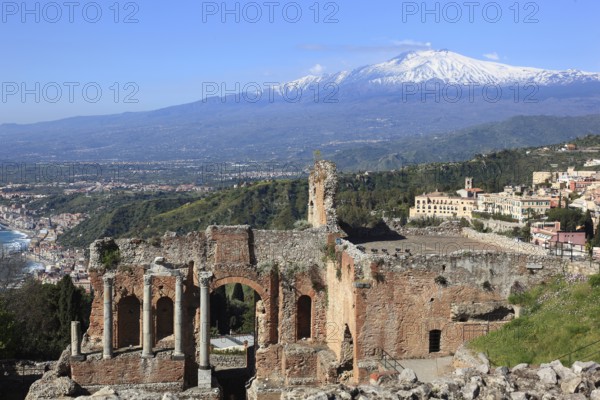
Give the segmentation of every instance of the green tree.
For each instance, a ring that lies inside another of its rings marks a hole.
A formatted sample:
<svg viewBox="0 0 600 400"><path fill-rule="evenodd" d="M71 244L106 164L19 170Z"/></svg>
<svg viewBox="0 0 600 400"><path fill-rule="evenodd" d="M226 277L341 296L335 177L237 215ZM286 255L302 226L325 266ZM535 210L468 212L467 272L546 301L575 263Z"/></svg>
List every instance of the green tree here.
<svg viewBox="0 0 600 400"><path fill-rule="evenodd" d="M596 228L595 234L591 242L592 247L600 247L600 220Z"/></svg>
<svg viewBox="0 0 600 400"><path fill-rule="evenodd" d="M78 321L83 322L81 316L82 298L82 294L81 290L75 287L70 276L65 276L57 283L58 294L58 318L60 325L60 339L65 345L69 342L70 336L70 327L72 321Z"/></svg>
<svg viewBox="0 0 600 400"><path fill-rule="evenodd" d="M561 226L561 230L566 231L576 231L577 227L585 225L585 215L578 209L561 208L561 209L556 208L548 211L547 213L549 221L560 221Z"/></svg>
<svg viewBox="0 0 600 400"><path fill-rule="evenodd" d="M229 306L229 302L226 295L225 284L216 289L211 295L211 301L210 305L211 311L210 315L211 317L211 326L216 327L220 334L228 334L230 329L229 322L230 321L228 310Z"/></svg>
<svg viewBox="0 0 600 400"><path fill-rule="evenodd" d="M14 315L6 309L2 301L0 301L0 359L12 358L15 354L16 346L16 329Z"/></svg>
<svg viewBox="0 0 600 400"><path fill-rule="evenodd" d="M586 235L586 240L591 240L594 236L594 228L590 210L587 210L585 215L584 226L585 231Z"/></svg>
<svg viewBox="0 0 600 400"><path fill-rule="evenodd" d="M243 289L242 284L238 283L237 282L234 286L231 297L233 300L237 300L239 301L244 302L244 293Z"/></svg>

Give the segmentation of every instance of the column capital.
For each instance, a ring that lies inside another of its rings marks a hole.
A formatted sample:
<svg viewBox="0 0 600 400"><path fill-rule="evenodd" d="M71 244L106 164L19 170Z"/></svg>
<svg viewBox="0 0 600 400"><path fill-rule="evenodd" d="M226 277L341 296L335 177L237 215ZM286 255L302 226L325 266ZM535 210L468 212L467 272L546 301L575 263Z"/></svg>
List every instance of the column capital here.
<svg viewBox="0 0 600 400"><path fill-rule="evenodd" d="M113 283L113 277L111 276L104 276L102 277L104 285L112 285Z"/></svg>
<svg viewBox="0 0 600 400"><path fill-rule="evenodd" d="M151 285L152 283L152 275L144 275L144 285Z"/></svg>
<svg viewBox="0 0 600 400"><path fill-rule="evenodd" d="M213 277L214 276L212 272L208 271L201 271L198 273L199 283L201 287L208 287Z"/></svg>
<svg viewBox="0 0 600 400"><path fill-rule="evenodd" d="M176 280L176 284L178 285L182 285L183 283L183 277L180 273L176 275L175 276Z"/></svg>

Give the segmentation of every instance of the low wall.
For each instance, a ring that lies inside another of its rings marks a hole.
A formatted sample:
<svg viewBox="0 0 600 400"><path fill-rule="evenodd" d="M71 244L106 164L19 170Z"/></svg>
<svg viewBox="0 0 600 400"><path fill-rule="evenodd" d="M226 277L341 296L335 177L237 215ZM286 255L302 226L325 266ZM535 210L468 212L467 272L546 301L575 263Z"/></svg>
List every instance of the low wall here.
<svg viewBox="0 0 600 400"><path fill-rule="evenodd" d="M165 383L176 384L183 390L185 364L185 360L172 360L169 354L158 354L153 358L141 358L141 352L124 353L108 360L103 360L101 354L90 355L85 361L71 361L71 378L83 387L87 386L145 384L160 384Z"/></svg>
<svg viewBox="0 0 600 400"><path fill-rule="evenodd" d="M541 247L529 243L516 241L513 239L505 236L492 233L481 233L469 228L464 228L462 233L465 237L503 248L508 252L525 254L541 256L548 255L548 251Z"/></svg>
<svg viewBox="0 0 600 400"><path fill-rule="evenodd" d="M247 364L247 358L246 354L238 355L213 354L212 354L210 356L210 362L212 366L223 368L246 368Z"/></svg>

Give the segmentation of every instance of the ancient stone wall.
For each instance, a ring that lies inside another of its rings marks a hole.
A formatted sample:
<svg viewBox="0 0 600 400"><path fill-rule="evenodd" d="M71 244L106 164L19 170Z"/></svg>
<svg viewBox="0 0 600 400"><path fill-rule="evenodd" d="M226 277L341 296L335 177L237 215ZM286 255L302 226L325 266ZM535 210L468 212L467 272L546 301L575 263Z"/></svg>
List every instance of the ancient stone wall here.
<svg viewBox="0 0 600 400"><path fill-rule="evenodd" d="M253 230L254 246L254 253L257 265L262 266L271 263L276 263L280 266L292 265L308 266L317 264L322 265L323 249L327 242L328 235L324 230L316 229L311 229L302 231L289 231Z"/></svg>
<svg viewBox="0 0 600 400"><path fill-rule="evenodd" d="M346 323L354 344L354 379L363 381L368 376L369 368L377 368L377 364L367 361L379 359L382 349L397 359L408 358L435 357L452 354L463 342L498 328L514 317L514 309L505 301L512 290L527 288L565 272L565 262L555 257L495 252L458 252L447 255L385 256L366 255L349 242L343 241L337 247L339 254L333 267L328 267L329 297L327 342L340 361L343 357L343 340L338 327ZM432 331L440 331L439 350L430 348Z"/></svg>
<svg viewBox="0 0 600 400"><path fill-rule="evenodd" d="M329 260L327 264L328 299L326 332L326 343L336 356L338 362L342 363L353 360L354 356L352 346L352 355L343 353L344 333L348 330L352 339L356 338L356 323L355 294L354 282L356 276L354 268L354 258L350 256L347 252L341 252L339 261Z"/></svg>
<svg viewBox="0 0 600 400"><path fill-rule="evenodd" d="M336 165L328 161L317 161L309 176L309 193L308 216L308 222L314 227L320 227L325 226L332 232L338 232L337 215L335 207L335 197L337 189Z"/></svg>
<svg viewBox="0 0 600 400"><path fill-rule="evenodd" d="M469 228L464 228L462 232L464 236L484 243L488 243L491 245L502 247L508 252L517 253L538 255L543 256L549 253L542 247L532 244L524 242L518 242L511 238L493 233L481 233Z"/></svg>
<svg viewBox="0 0 600 400"><path fill-rule="evenodd" d="M170 354L159 352L155 358L147 359L142 359L138 352L123 354L117 358L102 360L100 354L90 356L84 361L71 361L71 378L82 386L116 385L139 384L174 383L179 383L180 389L184 388L184 360L171 360Z"/></svg>
<svg viewBox="0 0 600 400"><path fill-rule="evenodd" d="M247 364L247 358L246 354L236 355L214 354L210 354L210 361L211 365L215 367L228 368L246 368Z"/></svg>
<svg viewBox="0 0 600 400"><path fill-rule="evenodd" d="M114 242L119 249L120 261L121 265L148 265L157 257L164 257L168 262L177 263L177 266L187 265L191 262L198 263L204 258L206 241L204 232L194 232L184 236L166 235L160 238L155 238L146 240L142 239L118 239L114 240L109 238L94 242L90 247L90 269L94 269L103 270L102 257L102 249L110 242Z"/></svg>
<svg viewBox="0 0 600 400"><path fill-rule="evenodd" d="M157 261L172 270L178 270L184 277L184 352L193 360L198 358L196 344L199 323L198 270L205 270L214 273L209 286L212 290L229 283L242 283L254 289L261 296L257 313L259 333L257 343L264 355L257 355L257 370L266 376L275 376L284 381L288 373L282 367L282 347L277 343L292 344L299 341L310 345L325 342L326 336L327 286L323 256L329 233L324 229L310 229L303 231L254 231L248 226L209 226L205 232L181 236L165 236L159 240L121 239L117 240L107 239L95 242L91 247L92 261L91 281L96 294L92 307L91 321L83 352L99 351L102 346L103 312L103 274L114 276L113 289L113 345L117 350L124 344L141 345L144 274L155 267ZM152 286L152 308L155 344L154 351L173 348L173 335L158 339L160 331L158 315L163 307L158 307L159 300L166 304L174 301L174 276L154 276ZM106 251L118 252L118 265L106 265ZM301 319L310 326L303 340L299 340L298 326ZM120 299L128 299L127 306L134 315L119 314ZM305 305L305 311L299 315L298 308L301 297ZM124 341L122 332L125 328L133 336ZM308 369L316 380L316 360L312 368ZM122 321L131 317L132 321Z"/></svg>

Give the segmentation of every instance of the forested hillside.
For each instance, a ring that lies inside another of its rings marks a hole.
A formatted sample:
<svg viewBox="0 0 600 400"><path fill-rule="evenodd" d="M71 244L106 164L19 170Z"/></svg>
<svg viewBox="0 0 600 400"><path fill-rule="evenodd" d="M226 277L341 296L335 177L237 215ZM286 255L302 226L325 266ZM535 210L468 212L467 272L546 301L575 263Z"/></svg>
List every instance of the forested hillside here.
<svg viewBox="0 0 600 400"><path fill-rule="evenodd" d="M258 229L292 229L305 224L295 222L306 219L308 186L307 178L293 180L284 180L254 183L247 187L221 190L201 198L186 194L133 195L122 194L86 199L79 195L51 199L45 209L90 213L90 218L60 238L62 244L86 247L94 240L105 236L120 237L144 237L159 236L168 231L183 233L204 229L211 224L249 224ZM340 174L337 200L339 220L346 226L354 228L375 226L384 214L388 217L406 218L415 195L435 190L452 192L463 187L465 176L474 177L475 186L490 192L502 191L505 185L512 184L531 183L532 172L538 170L565 170L570 166L581 168L586 159L600 156L592 147L600 145L600 136L589 136L575 142L581 147L589 147L586 151L560 151L562 145L545 148L529 148L503 151L479 156L465 162L412 165L395 171Z"/></svg>

